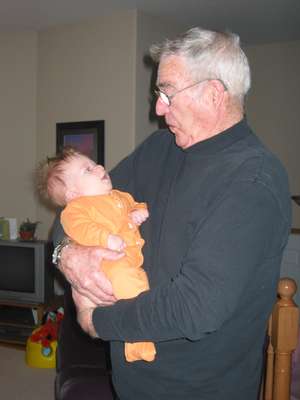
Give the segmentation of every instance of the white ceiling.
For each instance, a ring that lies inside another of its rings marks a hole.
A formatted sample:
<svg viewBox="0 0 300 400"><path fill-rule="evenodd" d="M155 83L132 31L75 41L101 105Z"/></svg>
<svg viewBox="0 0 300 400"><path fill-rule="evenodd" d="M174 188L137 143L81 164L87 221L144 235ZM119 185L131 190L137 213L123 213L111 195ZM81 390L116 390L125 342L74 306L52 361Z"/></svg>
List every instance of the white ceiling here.
<svg viewBox="0 0 300 400"><path fill-rule="evenodd" d="M194 26L200 26L211 29L222 30L227 29L239 33L243 42L253 44L300 39L300 0L0 0L0 30L42 30L54 25L83 21L93 18L110 14L119 10L132 9L137 9L154 16L159 16L179 22L184 29Z"/></svg>

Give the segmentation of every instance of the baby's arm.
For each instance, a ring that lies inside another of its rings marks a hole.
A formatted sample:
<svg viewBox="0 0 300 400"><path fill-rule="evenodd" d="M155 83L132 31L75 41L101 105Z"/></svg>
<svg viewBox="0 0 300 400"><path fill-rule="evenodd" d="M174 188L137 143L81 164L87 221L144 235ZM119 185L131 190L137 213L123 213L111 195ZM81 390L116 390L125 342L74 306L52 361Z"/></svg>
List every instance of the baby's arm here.
<svg viewBox="0 0 300 400"><path fill-rule="evenodd" d="M149 213L147 208L147 204L144 202L136 202L130 193L126 192L123 192L115 190L123 200L124 204L126 204L127 214L134 224L138 226L142 224L149 216Z"/></svg>
<svg viewBox="0 0 300 400"><path fill-rule="evenodd" d="M94 246L109 247L109 237L111 234L110 226L104 217L100 224L100 221L98 217L96 223L95 212L89 204L84 204L83 197L80 202L74 201L67 205L61 215L61 222L66 234L79 244L87 246Z"/></svg>
<svg viewBox="0 0 300 400"><path fill-rule="evenodd" d="M142 208L138 209L131 211L130 215L132 220L135 224L139 226L140 225L149 217L149 213L147 209L148 208Z"/></svg>

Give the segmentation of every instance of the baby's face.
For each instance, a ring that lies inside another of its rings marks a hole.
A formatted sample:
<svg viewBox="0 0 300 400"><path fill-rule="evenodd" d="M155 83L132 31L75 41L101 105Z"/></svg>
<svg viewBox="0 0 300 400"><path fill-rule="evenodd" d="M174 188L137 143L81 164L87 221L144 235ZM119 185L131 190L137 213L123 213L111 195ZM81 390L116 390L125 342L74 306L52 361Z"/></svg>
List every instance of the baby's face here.
<svg viewBox="0 0 300 400"><path fill-rule="evenodd" d="M69 161L64 172L65 178L65 182L69 191L72 192L71 197L72 198L83 196L88 196L108 194L112 188L112 184L109 176L105 170L101 165L98 165L87 157L79 155Z"/></svg>

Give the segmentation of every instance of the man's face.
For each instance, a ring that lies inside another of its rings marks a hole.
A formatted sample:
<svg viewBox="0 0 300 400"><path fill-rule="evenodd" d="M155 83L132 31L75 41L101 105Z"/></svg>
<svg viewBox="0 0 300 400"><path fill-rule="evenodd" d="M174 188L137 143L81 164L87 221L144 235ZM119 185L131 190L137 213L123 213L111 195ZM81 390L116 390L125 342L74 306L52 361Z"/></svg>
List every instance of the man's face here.
<svg viewBox="0 0 300 400"><path fill-rule="evenodd" d="M64 180L70 193L69 198L73 198L83 196L88 196L108 194L112 188L110 177L102 166L97 164L85 156L80 155L73 158L71 158L64 172Z"/></svg>
<svg viewBox="0 0 300 400"><path fill-rule="evenodd" d="M183 58L178 56L169 56L162 59L159 65L158 71L157 86L159 90L172 97L175 92L179 91L171 100L171 105L165 104L159 96L156 103L156 111L157 115L164 116L166 123L175 136L176 144L182 148L187 148L201 140L205 140L205 109L202 104L201 95L204 88L208 81L204 81L194 85L196 82L192 78ZM191 85L193 86L182 91L179 90Z"/></svg>

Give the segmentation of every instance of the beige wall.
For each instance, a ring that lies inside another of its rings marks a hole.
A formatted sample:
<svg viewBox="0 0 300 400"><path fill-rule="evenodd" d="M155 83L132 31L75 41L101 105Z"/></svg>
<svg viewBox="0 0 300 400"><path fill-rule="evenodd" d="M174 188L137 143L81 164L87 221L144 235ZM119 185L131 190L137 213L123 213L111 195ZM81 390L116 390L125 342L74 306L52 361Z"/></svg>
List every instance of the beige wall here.
<svg viewBox="0 0 300 400"><path fill-rule="evenodd" d="M56 139L55 127L57 122L66 122L86 120L105 120L105 144L106 166L109 169L130 152L134 149L134 103L135 97L134 88L135 66L135 12L128 12L104 18L99 18L94 21L87 23L68 25L47 30L39 34L38 103L38 127L37 150L38 158L42 159L47 155L55 153ZM41 233L45 236L53 218L53 213L49 213L45 207L41 205L38 209L38 217L44 221Z"/></svg>
<svg viewBox="0 0 300 400"><path fill-rule="evenodd" d="M154 69L146 62L145 57L149 57L149 47L154 43L159 42L167 37L170 38L174 37L179 34L184 30L182 26L173 22L168 21L144 13L138 12L137 15L137 34L136 77L135 83L136 87L136 145L140 143L151 133L157 128L157 119L153 119L154 107L153 87L151 87L151 82L156 80L156 70ZM150 117L150 110L152 110L152 116Z"/></svg>
<svg viewBox="0 0 300 400"><path fill-rule="evenodd" d="M54 154L56 137L55 126L56 122L104 119L106 124L106 166L110 169L156 128L156 122L148 122L149 110L147 100L150 96L149 92L152 70L145 66L143 59L151 43L181 31L180 27L138 12L133 11L96 19L89 23L81 23L53 28L39 33L25 32L0 34L0 78L1 100L0 115L1 119L0 174L1 189L0 206L0 215L18 218L19 222L27 217L43 221L38 230L39 237L46 238L55 215L37 201L33 194L32 175L36 162L48 155ZM300 194L298 160L299 139L297 133L299 126L298 121L299 87L300 41L260 46L252 46L247 48L253 72L253 88L248 99L248 118L260 137L278 154L288 171L293 194ZM294 207L294 227L300 227L300 208Z"/></svg>
<svg viewBox="0 0 300 400"><path fill-rule="evenodd" d="M55 151L55 122L101 119L105 119L106 157L106 166L109 170L119 161L132 151L137 144L156 128L156 124L149 122L149 109L147 101L150 81L152 71L143 64L143 57L152 41L162 38L171 31L172 24L167 24L133 10L125 13L115 14L110 17L100 18L92 22L59 27L39 33L38 103L38 122L37 155L41 159ZM40 227L40 235L45 237L52 223L54 214L40 204L38 208L38 218L44 222Z"/></svg>
<svg viewBox="0 0 300 400"><path fill-rule="evenodd" d="M55 153L56 141L55 127L57 122L65 122L101 119L105 119L105 150L106 166L109 170L119 161L134 149L140 141L156 128L156 124L148 122L148 99L151 71L142 63L142 57L147 51L150 43L165 36L172 31L171 25L132 10L82 23L60 26L36 33L15 33L1 34L0 39L3 43L1 47L2 69L0 74L2 93L8 93L1 108L2 135L6 143L0 150L2 197L0 205L0 215L17 216L19 221L27 217L42 221L38 228L38 237L47 238L55 213L44 206L33 194L32 172L39 161ZM18 161L7 170L6 166L16 159Z"/></svg>
<svg viewBox="0 0 300 400"><path fill-rule="evenodd" d="M246 51L249 58L252 69L252 75L253 85L247 102L248 118L258 134L261 138L279 157L285 166L288 172L292 194L300 195L300 183L299 154L300 146L299 123L300 85L300 40L295 42L277 43L266 45L248 47ZM293 203L293 226L299 228L300 226L300 207Z"/></svg>
<svg viewBox="0 0 300 400"><path fill-rule="evenodd" d="M26 217L36 220L36 204L33 193L32 174L36 161L36 87L37 65L37 34L33 32L22 32L6 33L0 32L0 119L1 123L0 134L0 216L16 217L19 223Z"/></svg>

